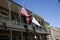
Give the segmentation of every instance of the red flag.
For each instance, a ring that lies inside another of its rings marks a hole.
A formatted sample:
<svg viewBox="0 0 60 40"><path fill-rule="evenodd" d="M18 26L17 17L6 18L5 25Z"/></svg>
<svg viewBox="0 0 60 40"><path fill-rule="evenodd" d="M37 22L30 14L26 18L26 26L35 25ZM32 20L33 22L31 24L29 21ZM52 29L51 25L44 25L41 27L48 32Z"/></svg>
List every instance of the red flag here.
<svg viewBox="0 0 60 40"><path fill-rule="evenodd" d="M23 6L21 9L21 13L25 16L29 16L27 12Z"/></svg>

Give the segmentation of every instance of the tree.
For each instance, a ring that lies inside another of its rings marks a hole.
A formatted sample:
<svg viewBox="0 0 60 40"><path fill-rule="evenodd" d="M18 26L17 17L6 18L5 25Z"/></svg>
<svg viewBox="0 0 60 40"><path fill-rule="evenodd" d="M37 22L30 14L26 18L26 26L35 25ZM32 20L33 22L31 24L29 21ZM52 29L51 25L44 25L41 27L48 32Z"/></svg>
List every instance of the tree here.
<svg viewBox="0 0 60 40"><path fill-rule="evenodd" d="M60 0L57 1L60 2Z"/></svg>

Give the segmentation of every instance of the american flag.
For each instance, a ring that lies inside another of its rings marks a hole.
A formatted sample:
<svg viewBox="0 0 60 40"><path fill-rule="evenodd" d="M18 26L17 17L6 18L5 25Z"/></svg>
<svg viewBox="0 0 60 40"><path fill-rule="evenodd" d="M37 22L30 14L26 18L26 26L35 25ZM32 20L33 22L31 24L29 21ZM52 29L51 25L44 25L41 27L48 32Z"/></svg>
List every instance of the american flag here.
<svg viewBox="0 0 60 40"><path fill-rule="evenodd" d="M25 8L23 6L21 9L21 14L25 16L26 22L29 23L30 18Z"/></svg>
<svg viewBox="0 0 60 40"><path fill-rule="evenodd" d="M27 12L23 6L21 9L21 13L25 16L29 16Z"/></svg>

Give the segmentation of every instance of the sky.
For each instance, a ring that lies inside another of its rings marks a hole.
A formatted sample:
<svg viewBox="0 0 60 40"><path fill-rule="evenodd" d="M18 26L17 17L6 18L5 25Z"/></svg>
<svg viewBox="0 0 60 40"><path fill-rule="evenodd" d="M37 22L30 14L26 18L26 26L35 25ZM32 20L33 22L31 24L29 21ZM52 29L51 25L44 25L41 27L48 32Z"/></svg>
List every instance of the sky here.
<svg viewBox="0 0 60 40"><path fill-rule="evenodd" d="M60 29L60 2L57 1L59 0L12 0L14 1L20 5L23 5L24 2L25 8L26 8L36 14L40 16L47 22L51 25L49 26L55 27L59 27Z"/></svg>

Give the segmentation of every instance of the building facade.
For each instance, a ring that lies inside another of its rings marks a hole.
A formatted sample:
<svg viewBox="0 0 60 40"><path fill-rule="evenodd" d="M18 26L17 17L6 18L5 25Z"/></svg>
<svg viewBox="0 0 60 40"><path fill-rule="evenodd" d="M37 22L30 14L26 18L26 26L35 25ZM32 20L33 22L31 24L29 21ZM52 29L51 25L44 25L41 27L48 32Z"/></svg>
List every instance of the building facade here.
<svg viewBox="0 0 60 40"><path fill-rule="evenodd" d="M35 14L27 9L26 9L29 15L31 15L35 17L37 21L41 24L41 27L36 26L38 25L33 26L32 24L26 24L26 23L23 16L22 16L20 12L21 8L21 6L11 0L0 0L0 40L49 40L47 39L47 35L51 34L50 33L49 30L48 31L46 26L50 25L48 24L50 23L45 22L43 18Z"/></svg>
<svg viewBox="0 0 60 40"><path fill-rule="evenodd" d="M49 40L60 40L60 28L52 28L51 31L51 35L49 35Z"/></svg>

